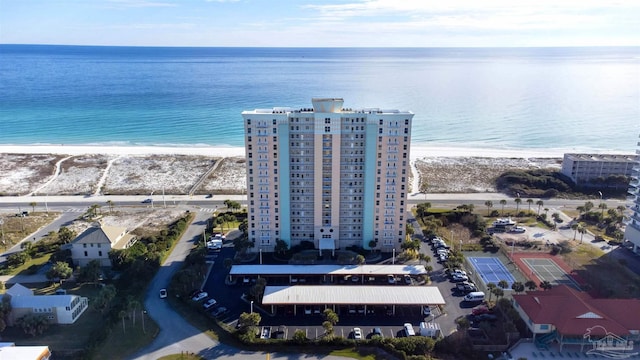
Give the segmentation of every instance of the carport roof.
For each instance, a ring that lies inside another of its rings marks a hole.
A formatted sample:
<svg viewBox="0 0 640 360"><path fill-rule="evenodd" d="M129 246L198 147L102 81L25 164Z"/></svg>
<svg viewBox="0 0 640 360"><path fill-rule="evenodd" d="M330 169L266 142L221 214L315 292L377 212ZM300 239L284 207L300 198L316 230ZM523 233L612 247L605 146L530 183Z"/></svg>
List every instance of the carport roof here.
<svg viewBox="0 0 640 360"><path fill-rule="evenodd" d="M234 265L230 271L230 275L311 275L323 275L327 274L334 275L352 275L375 276L381 276L390 274L397 275L402 275L406 274L413 275L422 275L428 273L423 265L325 265Z"/></svg>
<svg viewBox="0 0 640 360"><path fill-rule="evenodd" d="M262 305L325 304L335 304L339 305L350 304L387 305L444 305L445 302L438 288L434 286L401 286L397 285L381 286L348 285L338 286L327 286L300 285L296 286L266 286Z"/></svg>

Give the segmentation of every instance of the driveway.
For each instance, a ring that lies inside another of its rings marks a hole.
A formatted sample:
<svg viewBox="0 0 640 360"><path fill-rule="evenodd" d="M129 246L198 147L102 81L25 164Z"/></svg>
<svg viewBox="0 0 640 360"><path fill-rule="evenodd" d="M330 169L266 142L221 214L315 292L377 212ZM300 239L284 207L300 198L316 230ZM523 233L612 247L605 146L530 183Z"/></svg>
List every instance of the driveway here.
<svg viewBox="0 0 640 360"><path fill-rule="evenodd" d="M155 360L166 355L177 354L184 352L195 353L207 359L238 359L261 360L266 358L275 359L316 359L337 360L346 358L333 356L319 356L303 354L299 355L285 354L269 354L265 352L247 352L220 343L212 339L191 325L172 309L165 300L159 298L159 290L167 287L171 278L182 266L184 260L191 250L195 242L202 240L202 234L211 215L207 213L197 212L194 220L149 285L144 304L149 316L157 323L161 330L156 338L150 345L134 354L130 359Z"/></svg>

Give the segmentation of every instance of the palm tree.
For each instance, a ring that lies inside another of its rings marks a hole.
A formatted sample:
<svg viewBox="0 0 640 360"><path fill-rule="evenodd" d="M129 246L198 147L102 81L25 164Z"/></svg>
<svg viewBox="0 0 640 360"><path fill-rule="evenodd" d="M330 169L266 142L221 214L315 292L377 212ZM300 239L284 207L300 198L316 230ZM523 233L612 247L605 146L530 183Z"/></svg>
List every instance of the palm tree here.
<svg viewBox="0 0 640 360"><path fill-rule="evenodd" d="M114 205L114 202L112 200L108 200L107 202L106 200L106 204L109 206L110 212L111 213L112 213Z"/></svg>
<svg viewBox="0 0 640 360"><path fill-rule="evenodd" d="M38 204L35 202L30 202L29 205L32 206L32 212L35 212L35 206Z"/></svg>
<svg viewBox="0 0 640 360"><path fill-rule="evenodd" d="M125 334L126 332L125 323L125 319L127 315L127 312L123 310L122 309L119 313L119 317L122 319L123 331Z"/></svg>
<svg viewBox="0 0 640 360"><path fill-rule="evenodd" d="M599 204L598 207L599 208L601 209L601 217L604 218L604 210L606 210L608 208L606 203L603 202Z"/></svg>
<svg viewBox="0 0 640 360"><path fill-rule="evenodd" d="M589 201L586 201L584 207L586 212L589 212L592 208L593 210L594 206L593 202Z"/></svg>
<svg viewBox="0 0 640 360"><path fill-rule="evenodd" d="M627 208L623 205L620 205L616 207L616 209L619 213L622 216L624 212L626 209Z"/></svg>
<svg viewBox="0 0 640 360"><path fill-rule="evenodd" d="M515 291L517 293L523 292L525 288L525 285L522 283L517 281L512 284L511 289Z"/></svg>
<svg viewBox="0 0 640 360"><path fill-rule="evenodd" d="M540 287L545 290L548 290L552 288L553 286L549 281L545 280L540 283Z"/></svg>
<svg viewBox="0 0 640 360"><path fill-rule="evenodd" d="M575 241L579 226L580 226L579 223L574 222L573 224L572 222L571 229L574 230L574 236L573 240Z"/></svg>
<svg viewBox="0 0 640 360"><path fill-rule="evenodd" d="M491 291L496 296L497 299L502 298L500 297L504 296L504 290L501 288L496 288Z"/></svg>
<svg viewBox="0 0 640 360"><path fill-rule="evenodd" d="M538 206L538 210L537 214L538 216L540 215L540 211L542 207L544 204L545 203L541 200L537 200L539 201L536 201L536 205Z"/></svg>
<svg viewBox="0 0 640 360"><path fill-rule="evenodd" d="M500 280L497 284L498 287L502 289L506 289L508 286L508 282L505 280Z"/></svg>
<svg viewBox="0 0 640 360"><path fill-rule="evenodd" d="M502 207L502 216L504 216L504 207L507 203L508 202L504 199L500 200L500 203Z"/></svg>
<svg viewBox="0 0 640 360"><path fill-rule="evenodd" d="M535 290L538 286L535 281L531 280L530 280L526 282L525 283L524 285L531 291Z"/></svg>
<svg viewBox="0 0 640 360"><path fill-rule="evenodd" d="M586 227L583 223L579 223L577 230L581 235L581 240L580 242L582 245L583 241L583 237L584 235L587 231Z"/></svg>
<svg viewBox="0 0 640 360"><path fill-rule="evenodd" d="M489 200L487 201L485 201L484 205L487 206L488 211L488 215L486 216L490 216L490 211L493 206L493 202Z"/></svg>
<svg viewBox="0 0 640 360"><path fill-rule="evenodd" d="M522 199L518 197L514 199L515 202L517 206L516 212L516 216L518 216L519 212L519 207L522 201Z"/></svg>
<svg viewBox="0 0 640 360"><path fill-rule="evenodd" d="M582 214L586 212L586 210L585 206L577 206L576 209L577 210L579 211L579 217L582 217Z"/></svg>
<svg viewBox="0 0 640 360"><path fill-rule="evenodd" d="M493 290L497 288L497 285L494 283L488 283L487 286L488 291L489 289L489 294L490 296L488 301L491 301L491 296L493 292Z"/></svg>
<svg viewBox="0 0 640 360"><path fill-rule="evenodd" d="M531 205L533 204L534 200L530 198L529 197L526 201L528 204L528 211L530 214L531 210Z"/></svg>

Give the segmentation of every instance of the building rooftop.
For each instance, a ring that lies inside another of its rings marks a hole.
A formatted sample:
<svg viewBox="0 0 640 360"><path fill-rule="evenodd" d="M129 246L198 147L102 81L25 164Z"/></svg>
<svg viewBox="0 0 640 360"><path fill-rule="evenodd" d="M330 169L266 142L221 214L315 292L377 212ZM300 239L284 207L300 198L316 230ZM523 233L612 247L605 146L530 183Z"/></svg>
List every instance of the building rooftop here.
<svg viewBox="0 0 640 360"><path fill-rule="evenodd" d="M354 285L349 286L305 285L297 286L266 286L262 304L267 305L302 304L347 304L390 305L444 305L445 302L438 288L434 286L402 286L398 285L378 286Z"/></svg>
<svg viewBox="0 0 640 360"><path fill-rule="evenodd" d="M230 271L230 275L320 275L328 274L329 275L353 275L376 276L385 276L389 274L398 275L422 275L428 273L423 265L325 265L234 265Z"/></svg>
<svg viewBox="0 0 640 360"><path fill-rule="evenodd" d="M532 291L525 294L513 294L513 298L535 324L553 324L564 335L582 335L590 328L597 326L602 326L608 331L617 335L625 335L633 331L640 331L640 300L634 299L594 299L587 293L578 291L565 285L560 285L546 291Z"/></svg>
<svg viewBox="0 0 640 360"><path fill-rule="evenodd" d="M591 161L598 162L596 161L617 162L638 162L636 155L622 154L592 154L570 153L564 154L565 158L568 158L575 161Z"/></svg>

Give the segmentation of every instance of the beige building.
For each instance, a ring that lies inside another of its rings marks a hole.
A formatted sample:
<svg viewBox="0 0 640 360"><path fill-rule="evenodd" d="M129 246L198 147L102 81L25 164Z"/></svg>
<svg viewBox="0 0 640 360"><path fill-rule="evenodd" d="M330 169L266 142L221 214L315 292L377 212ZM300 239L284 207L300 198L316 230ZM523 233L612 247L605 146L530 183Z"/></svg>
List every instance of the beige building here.
<svg viewBox="0 0 640 360"><path fill-rule="evenodd" d="M101 266L112 266L109 257L109 253L112 249L119 250L125 249L134 244L136 240L134 236L126 233L126 228L121 227L106 226L99 224L88 229L79 235L71 244L72 257L74 264L83 267L93 260L98 260Z"/></svg>
<svg viewBox="0 0 640 360"><path fill-rule="evenodd" d="M332 250L354 245L369 249L371 244L383 251L398 249L405 236L406 212L406 199L409 188L409 153L413 112L373 108L355 109L343 108L343 98L314 98L311 108L296 109L284 107L243 111L247 164L247 175L249 239L254 243L253 251L273 251L277 240L283 240L290 247L305 241L313 243L316 249Z"/></svg>
<svg viewBox="0 0 640 360"><path fill-rule="evenodd" d="M610 176L617 175L631 176L632 169L636 163L635 155L618 155L596 154L588 154L566 153L564 156L562 166L562 173L571 179L576 185L587 185L598 178L605 179Z"/></svg>
<svg viewBox="0 0 640 360"><path fill-rule="evenodd" d="M629 192L629 197L630 203L629 207L632 213L627 222L627 225L625 231L625 240L630 241L633 252L640 254L640 162L636 162L635 166L631 175L632 179L630 183ZM636 152L640 157L640 141L638 144L638 149Z"/></svg>

